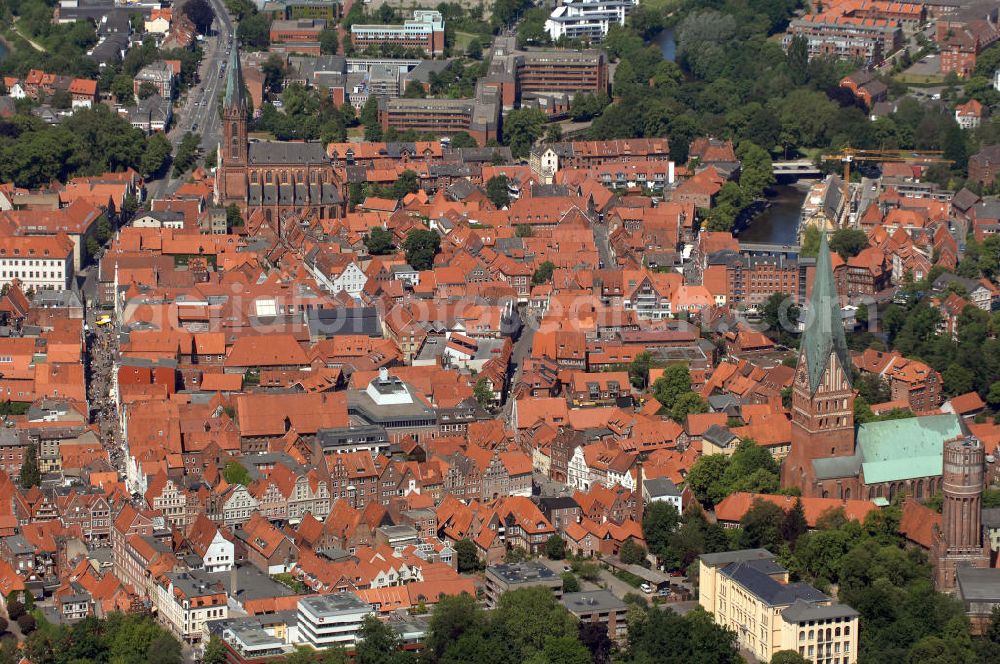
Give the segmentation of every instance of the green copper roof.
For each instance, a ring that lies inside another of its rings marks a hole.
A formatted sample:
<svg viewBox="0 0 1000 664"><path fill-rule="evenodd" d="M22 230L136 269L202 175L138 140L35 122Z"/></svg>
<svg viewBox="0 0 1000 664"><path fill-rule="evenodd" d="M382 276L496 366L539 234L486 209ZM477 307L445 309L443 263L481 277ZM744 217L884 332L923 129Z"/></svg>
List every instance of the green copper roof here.
<svg viewBox="0 0 1000 664"><path fill-rule="evenodd" d="M226 89L224 99L224 108L229 108L233 106L241 107L245 107L244 89L244 85L241 72L238 53L238 49L234 46L231 51L227 74Z"/></svg>
<svg viewBox="0 0 1000 664"><path fill-rule="evenodd" d="M821 238L812 290L810 298L806 329L801 342L805 355L811 393L815 393L823 379L831 354L836 354L845 372L849 372L851 365L840 310L839 298L836 291L826 233L821 233Z"/></svg>
<svg viewBox="0 0 1000 664"><path fill-rule="evenodd" d="M946 414L867 423L859 426L857 437L865 483L871 484L940 475L942 471L944 442L963 434L959 418L953 414Z"/></svg>

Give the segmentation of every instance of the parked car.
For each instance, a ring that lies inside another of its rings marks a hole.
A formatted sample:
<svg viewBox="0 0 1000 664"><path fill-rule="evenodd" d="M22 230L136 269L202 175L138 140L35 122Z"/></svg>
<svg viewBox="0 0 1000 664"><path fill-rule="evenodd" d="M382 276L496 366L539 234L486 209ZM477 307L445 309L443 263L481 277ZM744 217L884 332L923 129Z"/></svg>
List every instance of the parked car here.
<svg viewBox="0 0 1000 664"><path fill-rule="evenodd" d="M652 585L648 583L642 583L639 587L641 591L647 594L651 594L655 591Z"/></svg>

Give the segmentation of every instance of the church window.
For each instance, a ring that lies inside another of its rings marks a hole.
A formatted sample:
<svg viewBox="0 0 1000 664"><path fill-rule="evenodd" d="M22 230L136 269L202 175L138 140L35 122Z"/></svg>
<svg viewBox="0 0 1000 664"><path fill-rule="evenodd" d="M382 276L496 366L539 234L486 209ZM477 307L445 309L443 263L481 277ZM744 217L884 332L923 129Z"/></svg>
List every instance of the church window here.
<svg viewBox="0 0 1000 664"><path fill-rule="evenodd" d="M287 184L288 182L288 173L287 171L283 171L281 175L281 180L282 184Z"/></svg>
<svg viewBox="0 0 1000 664"><path fill-rule="evenodd" d="M258 175L259 174L255 171L251 173L251 181L253 184L257 184L259 179Z"/></svg>
<svg viewBox="0 0 1000 664"><path fill-rule="evenodd" d="M239 141L238 137L234 136L231 139L231 159L235 160L239 158Z"/></svg>
<svg viewBox="0 0 1000 664"><path fill-rule="evenodd" d="M267 184L271 184L273 180L273 176L271 171L269 169L265 174L265 183Z"/></svg>

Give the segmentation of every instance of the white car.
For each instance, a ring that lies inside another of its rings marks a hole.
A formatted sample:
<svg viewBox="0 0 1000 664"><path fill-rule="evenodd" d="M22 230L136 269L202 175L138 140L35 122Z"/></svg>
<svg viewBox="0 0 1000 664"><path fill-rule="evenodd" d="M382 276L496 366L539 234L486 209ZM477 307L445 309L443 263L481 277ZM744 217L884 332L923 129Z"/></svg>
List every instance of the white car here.
<svg viewBox="0 0 1000 664"><path fill-rule="evenodd" d="M639 587L644 593L649 594L653 594L654 590L653 586L648 583L642 583Z"/></svg>

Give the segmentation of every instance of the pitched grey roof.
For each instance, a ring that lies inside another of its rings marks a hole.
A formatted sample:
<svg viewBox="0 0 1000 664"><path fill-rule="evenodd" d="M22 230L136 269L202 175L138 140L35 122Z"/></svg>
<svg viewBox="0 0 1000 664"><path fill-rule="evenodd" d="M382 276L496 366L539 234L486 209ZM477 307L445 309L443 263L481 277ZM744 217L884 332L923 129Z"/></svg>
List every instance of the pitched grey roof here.
<svg viewBox="0 0 1000 664"><path fill-rule="evenodd" d="M300 143L296 142L267 141L263 142L252 142L249 146L249 163L254 164L328 164L324 146L318 142L308 142Z"/></svg>
<svg viewBox="0 0 1000 664"><path fill-rule="evenodd" d="M823 620L841 618L852 618L859 615L857 611L847 605L838 603L826 604L816 604L801 600L798 600L790 606L782 611L782 615L787 622L798 623L813 620Z"/></svg>
<svg viewBox="0 0 1000 664"><path fill-rule="evenodd" d="M761 563L774 565L773 561L748 561L733 563L722 569L721 573L732 579L769 606L789 606L801 600L808 602L816 602L829 601L829 597L806 583L795 583L783 584L772 578L767 571L761 569Z"/></svg>

